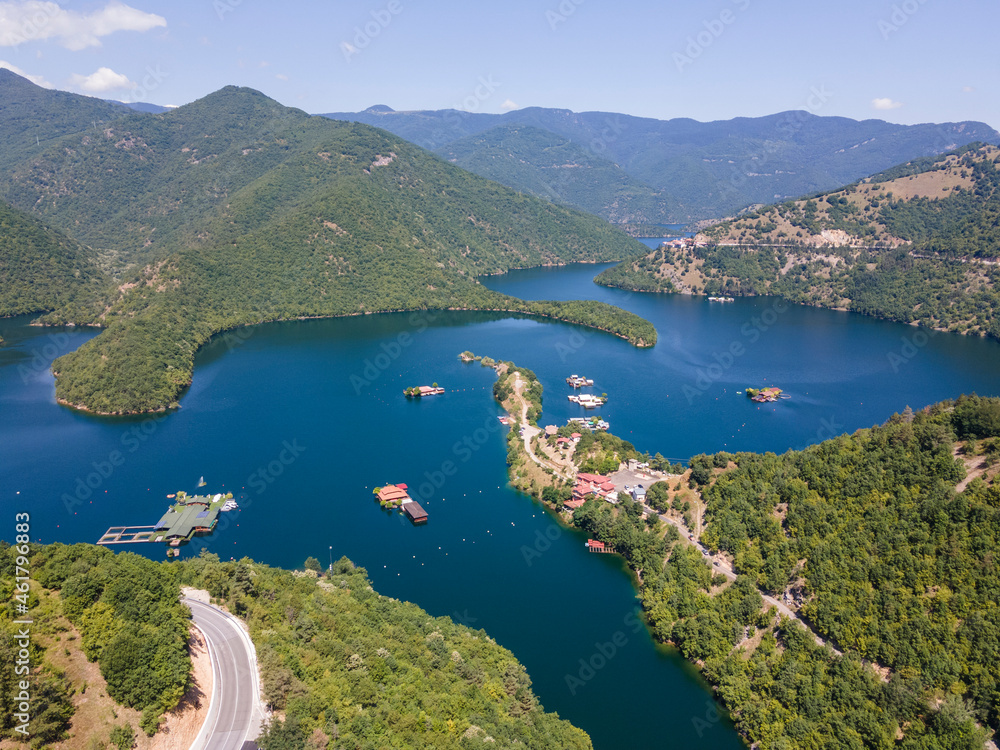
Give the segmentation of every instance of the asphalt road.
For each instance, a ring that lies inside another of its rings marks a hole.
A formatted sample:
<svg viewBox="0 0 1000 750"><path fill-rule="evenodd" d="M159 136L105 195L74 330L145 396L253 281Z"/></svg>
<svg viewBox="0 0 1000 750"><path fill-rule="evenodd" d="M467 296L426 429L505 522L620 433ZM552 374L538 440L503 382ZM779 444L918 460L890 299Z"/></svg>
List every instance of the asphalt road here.
<svg viewBox="0 0 1000 750"><path fill-rule="evenodd" d="M254 649L248 635L230 615L215 607L183 596L181 601L192 609L192 620L205 637L212 666L213 682L209 712L191 750L239 750L247 740L252 740L258 735L263 715L259 697L259 680Z"/></svg>

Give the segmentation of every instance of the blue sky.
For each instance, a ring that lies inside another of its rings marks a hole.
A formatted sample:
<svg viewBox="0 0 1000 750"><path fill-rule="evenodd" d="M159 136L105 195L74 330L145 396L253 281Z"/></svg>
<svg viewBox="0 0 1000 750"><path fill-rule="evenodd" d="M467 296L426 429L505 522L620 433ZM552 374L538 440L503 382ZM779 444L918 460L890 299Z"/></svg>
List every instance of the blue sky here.
<svg viewBox="0 0 1000 750"><path fill-rule="evenodd" d="M376 103L399 109L459 108L494 113L526 105L612 111L659 118L722 119L806 108L816 114L881 119L903 123L980 120L1000 129L1000 60L996 40L1000 9L994 0L843 0L819 3L749 0L663 3L639 0L507 0L501 3L446 0L333 0L321 2L257 0L87 1L0 0L0 63L53 87L103 97L179 106L231 83L256 88L285 104L316 113L359 110Z"/></svg>

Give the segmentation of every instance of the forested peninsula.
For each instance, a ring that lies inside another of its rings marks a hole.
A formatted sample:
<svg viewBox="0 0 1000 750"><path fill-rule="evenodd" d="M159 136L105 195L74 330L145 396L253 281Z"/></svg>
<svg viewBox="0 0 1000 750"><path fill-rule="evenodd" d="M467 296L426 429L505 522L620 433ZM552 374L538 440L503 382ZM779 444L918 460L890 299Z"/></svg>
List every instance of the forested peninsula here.
<svg viewBox="0 0 1000 750"><path fill-rule="evenodd" d="M477 282L477 275L545 264L623 259L641 254L644 246L598 218L527 196L459 169L389 133L365 125L332 121L287 108L251 89L230 87L163 114L108 112L96 123L91 99L45 91L7 71L0 71L0 89L9 103L0 114L0 129L23 130L23 112L51 118L48 148L36 147L0 181L0 218L10 226L10 241L24 248L0 268L0 316L43 311L39 323L101 326L102 334L53 363L59 402L105 415L172 409L191 380L194 354L212 335L230 329L272 321L408 310L476 309L542 316L599 328L642 346L654 346L657 332L647 320L601 302L525 301L492 292Z"/></svg>
<svg viewBox="0 0 1000 750"><path fill-rule="evenodd" d="M694 456L685 470L605 432L588 433L569 441L570 426L548 435L532 425L541 412L542 386L530 370L501 362L494 394L512 416L507 459L512 483L624 558L633 570L650 626L657 639L677 647L715 687L743 737L756 747L959 748L978 750L1000 727L1000 568L995 561L1000 532L1000 399L969 396L894 415L884 424L783 454L723 453ZM612 474L630 460L646 463L654 478L641 501L620 490L610 502L580 472Z"/></svg>

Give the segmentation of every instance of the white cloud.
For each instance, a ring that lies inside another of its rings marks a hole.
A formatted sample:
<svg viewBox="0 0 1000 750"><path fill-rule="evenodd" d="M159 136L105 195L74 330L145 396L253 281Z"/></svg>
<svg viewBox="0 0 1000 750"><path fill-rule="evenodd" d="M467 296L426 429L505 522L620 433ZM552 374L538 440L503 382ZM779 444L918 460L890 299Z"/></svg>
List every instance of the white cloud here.
<svg viewBox="0 0 1000 750"><path fill-rule="evenodd" d="M37 75L32 75L24 71L18 67L4 60L0 60L0 69L6 69L16 74L25 78L39 86L47 88L53 88L53 85L41 76Z"/></svg>
<svg viewBox="0 0 1000 750"><path fill-rule="evenodd" d="M896 109L903 106L902 102L895 101L890 98L887 97L883 98L874 98L871 103L874 109L879 110L889 110Z"/></svg>
<svg viewBox="0 0 1000 750"><path fill-rule="evenodd" d="M520 107L512 100L508 98L500 106L501 110L505 111L509 111L514 110Z"/></svg>
<svg viewBox="0 0 1000 750"><path fill-rule="evenodd" d="M971 93L975 91L975 88L972 86L964 86L961 90L965 93Z"/></svg>
<svg viewBox="0 0 1000 750"><path fill-rule="evenodd" d="M143 32L158 27L164 27L168 24L162 16L138 10L115 0L109 3L102 9L87 13L65 10L58 3L41 0L0 1L0 47L15 47L26 42L53 39L69 50L81 50L88 47L101 45L101 38L119 31L134 31Z"/></svg>
<svg viewBox="0 0 1000 750"><path fill-rule="evenodd" d="M71 78L71 84L85 91L93 93L101 93L118 89L133 89L137 85L128 79L125 75L117 73L108 67L102 67L87 77L75 73Z"/></svg>
<svg viewBox="0 0 1000 750"><path fill-rule="evenodd" d="M288 81L289 79L288 75L278 73L280 74L275 74L275 78L282 81Z"/></svg>

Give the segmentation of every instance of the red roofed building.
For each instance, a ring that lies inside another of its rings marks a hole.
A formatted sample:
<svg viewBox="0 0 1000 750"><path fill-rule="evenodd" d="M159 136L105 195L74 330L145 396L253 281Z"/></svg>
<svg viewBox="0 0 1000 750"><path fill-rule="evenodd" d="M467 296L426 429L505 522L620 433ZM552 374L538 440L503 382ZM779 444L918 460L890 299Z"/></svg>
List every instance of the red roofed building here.
<svg viewBox="0 0 1000 750"><path fill-rule="evenodd" d="M394 485L390 484L381 488L377 494L379 502L383 504L398 504L411 500L404 485Z"/></svg>

